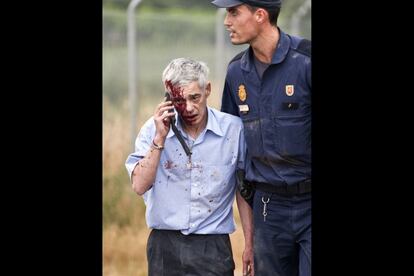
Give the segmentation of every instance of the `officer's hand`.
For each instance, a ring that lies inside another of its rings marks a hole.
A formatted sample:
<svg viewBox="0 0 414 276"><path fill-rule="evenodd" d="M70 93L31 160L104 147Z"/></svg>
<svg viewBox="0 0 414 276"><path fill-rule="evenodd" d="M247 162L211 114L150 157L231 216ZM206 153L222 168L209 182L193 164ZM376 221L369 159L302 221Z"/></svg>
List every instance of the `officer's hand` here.
<svg viewBox="0 0 414 276"><path fill-rule="evenodd" d="M170 127L170 118L174 116L176 114L173 112L169 112L170 109L174 109L171 101L166 101L159 104L156 109L153 116L156 127L156 137L164 141L169 131Z"/></svg>
<svg viewBox="0 0 414 276"><path fill-rule="evenodd" d="M242 257L243 267L243 276L254 276L254 261L253 248L245 248L245 251L244 249Z"/></svg>

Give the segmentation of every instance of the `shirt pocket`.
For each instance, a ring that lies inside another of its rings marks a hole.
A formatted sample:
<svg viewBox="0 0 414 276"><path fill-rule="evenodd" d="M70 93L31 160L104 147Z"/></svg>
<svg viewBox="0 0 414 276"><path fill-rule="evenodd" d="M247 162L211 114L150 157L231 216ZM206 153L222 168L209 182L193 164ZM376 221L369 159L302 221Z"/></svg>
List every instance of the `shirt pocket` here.
<svg viewBox="0 0 414 276"><path fill-rule="evenodd" d="M286 158L303 159L307 158L310 154L311 142L311 119L310 115L298 114L296 115L292 115L276 116L273 121L274 133L275 135L273 140L275 148L276 148L281 156Z"/></svg>
<svg viewBox="0 0 414 276"><path fill-rule="evenodd" d="M213 165L205 166L205 174L203 178L203 184L206 198L209 202L209 204L216 205L220 204L226 197L231 196L233 190L235 186L235 164L230 165Z"/></svg>

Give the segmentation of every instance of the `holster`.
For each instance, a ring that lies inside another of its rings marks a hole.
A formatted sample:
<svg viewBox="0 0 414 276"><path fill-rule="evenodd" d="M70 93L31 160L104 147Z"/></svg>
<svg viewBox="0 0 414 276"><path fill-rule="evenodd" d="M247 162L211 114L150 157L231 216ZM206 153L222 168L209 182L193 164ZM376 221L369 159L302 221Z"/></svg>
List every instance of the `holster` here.
<svg viewBox="0 0 414 276"><path fill-rule="evenodd" d="M253 186L250 182L245 179L245 171L243 170L238 169L237 171L236 169L236 174L237 186L239 190L241 195L252 208L253 205L253 200L255 191Z"/></svg>

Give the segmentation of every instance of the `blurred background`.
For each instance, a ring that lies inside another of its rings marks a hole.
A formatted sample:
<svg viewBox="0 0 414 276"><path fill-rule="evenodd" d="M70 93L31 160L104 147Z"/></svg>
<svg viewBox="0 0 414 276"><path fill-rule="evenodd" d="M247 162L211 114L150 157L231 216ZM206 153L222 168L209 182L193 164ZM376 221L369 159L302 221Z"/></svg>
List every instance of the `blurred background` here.
<svg viewBox="0 0 414 276"><path fill-rule="evenodd" d="M129 76L128 43L128 18L127 11L130 0L103 0L103 127L103 276L147 276L146 243L149 232L145 222L145 206L142 198L132 191L124 163L129 153L133 151L133 141L143 123L151 116L156 105L163 100L164 90L161 80L162 71L171 60L178 57L189 57L206 62L210 69L210 79L212 83L212 93L209 99L209 106L220 109L220 100L227 64L236 54L248 46L232 46L223 25L225 12L212 6L209 0L140 0L133 13L135 33L134 65L136 69L134 82L136 97L131 97L131 80ZM278 24L283 31L311 39L311 0L284 0ZM237 230L230 235L236 264L235 276L242 275L241 256L244 245L243 235L236 206L234 205Z"/></svg>

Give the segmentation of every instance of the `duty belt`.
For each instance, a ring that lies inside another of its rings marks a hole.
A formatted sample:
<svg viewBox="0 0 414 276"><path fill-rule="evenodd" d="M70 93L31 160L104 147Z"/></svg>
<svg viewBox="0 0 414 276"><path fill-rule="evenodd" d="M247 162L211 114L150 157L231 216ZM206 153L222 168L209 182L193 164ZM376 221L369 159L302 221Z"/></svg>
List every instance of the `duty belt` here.
<svg viewBox="0 0 414 276"><path fill-rule="evenodd" d="M311 181L310 179L295 184L289 185L285 184L277 186L269 183L256 182L252 182L254 188L258 190L270 193L273 193L281 195L290 196L299 195L309 193L311 192Z"/></svg>

